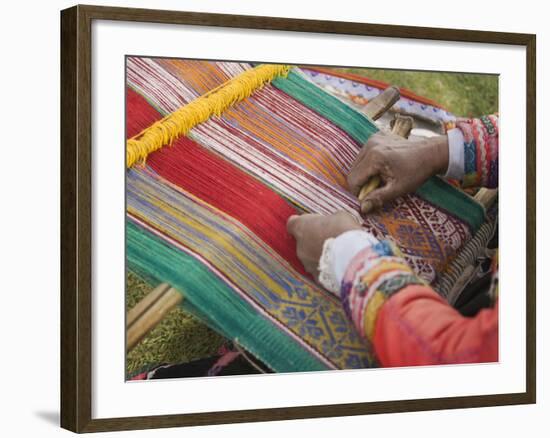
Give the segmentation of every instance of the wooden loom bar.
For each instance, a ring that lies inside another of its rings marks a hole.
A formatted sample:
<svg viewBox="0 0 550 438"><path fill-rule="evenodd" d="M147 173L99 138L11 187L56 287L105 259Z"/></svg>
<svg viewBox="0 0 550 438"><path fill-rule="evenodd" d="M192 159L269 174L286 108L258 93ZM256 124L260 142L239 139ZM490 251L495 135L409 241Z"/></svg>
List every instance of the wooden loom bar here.
<svg viewBox="0 0 550 438"><path fill-rule="evenodd" d="M408 139L409 136L413 127L413 121L412 117L408 116L404 116L397 113L394 118L390 123L392 135L393 134L403 138Z"/></svg>
<svg viewBox="0 0 550 438"><path fill-rule="evenodd" d="M139 302L127 313L126 324L127 329L135 323L139 318L145 314L148 310L166 291L170 287L167 283L162 283L149 293Z"/></svg>
<svg viewBox="0 0 550 438"><path fill-rule="evenodd" d="M373 120L377 120L389 110L400 98L400 92L398 88L394 86L390 86L377 96L368 102L363 109L363 111L367 116Z"/></svg>
<svg viewBox="0 0 550 438"><path fill-rule="evenodd" d="M130 351L173 309L183 301L183 295L166 283L162 283L146 296L133 308L128 312L127 319L127 331L126 350Z"/></svg>

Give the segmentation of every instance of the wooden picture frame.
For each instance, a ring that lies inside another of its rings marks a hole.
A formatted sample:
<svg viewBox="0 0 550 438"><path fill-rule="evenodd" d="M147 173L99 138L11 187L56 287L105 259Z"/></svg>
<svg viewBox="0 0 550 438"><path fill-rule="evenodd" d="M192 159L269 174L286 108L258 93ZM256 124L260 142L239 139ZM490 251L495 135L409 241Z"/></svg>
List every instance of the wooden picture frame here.
<svg viewBox="0 0 550 438"><path fill-rule="evenodd" d="M61 12L61 335L61 427L77 432L88 432L295 419L431 410L534 403L536 399L535 267L536 261L535 223L536 212L535 189L536 88L535 71L536 35L524 34L309 20L267 17L88 6L76 6ZM519 393L327 405L170 415L92 419L92 256L92 191L91 120L92 94L91 90L92 42L91 27L93 20L106 20L272 30L367 36L500 44L526 47L527 109L526 143L527 147L527 209L526 360L526 392Z"/></svg>

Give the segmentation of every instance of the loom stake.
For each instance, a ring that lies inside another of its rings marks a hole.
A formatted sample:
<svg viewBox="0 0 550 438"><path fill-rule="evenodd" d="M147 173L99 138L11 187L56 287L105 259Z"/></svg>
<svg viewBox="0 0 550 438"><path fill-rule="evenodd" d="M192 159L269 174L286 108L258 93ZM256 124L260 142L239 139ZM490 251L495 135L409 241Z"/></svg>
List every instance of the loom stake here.
<svg viewBox="0 0 550 438"><path fill-rule="evenodd" d="M364 113L373 120L377 120L383 115L399 100L400 96L400 92L398 88L394 86L389 86L391 87L386 88L383 92L368 102L363 109Z"/></svg>
<svg viewBox="0 0 550 438"><path fill-rule="evenodd" d="M408 116L404 116L397 113L394 118L390 123L391 131L392 134L403 138L408 139L409 136L413 127L413 121L412 117Z"/></svg>
<svg viewBox="0 0 550 438"><path fill-rule="evenodd" d="M127 316L126 327L127 338L126 343L126 352L130 351L173 309L183 301L183 295L166 283L162 283L146 296L128 312Z"/></svg>

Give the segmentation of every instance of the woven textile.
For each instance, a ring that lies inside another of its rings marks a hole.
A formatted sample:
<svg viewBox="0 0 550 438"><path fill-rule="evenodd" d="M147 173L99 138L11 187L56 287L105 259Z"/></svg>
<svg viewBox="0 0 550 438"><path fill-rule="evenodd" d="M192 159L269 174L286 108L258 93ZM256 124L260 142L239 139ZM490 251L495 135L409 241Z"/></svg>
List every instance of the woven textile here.
<svg viewBox="0 0 550 438"><path fill-rule="evenodd" d="M144 164L135 165L127 170L127 259L131 269L167 282L185 292L187 307L214 328L236 341L276 371L290 371L368 367L375 366L366 344L358 336L338 300L315 284L305 273L295 254L295 243L286 232L285 225L289 216L301 211L329 214L343 209L358 216L358 202L346 190L345 177L361 146L377 129L367 118L311 83L299 70L293 68L288 75L278 76L254 90L252 94L190 129L186 134L148 155ZM389 238L397 244L413 268L426 281L438 286L438 278L484 221L484 211L467 196L438 179L432 179L416 194L401 198L378 214L364 219L364 227L380 238ZM127 138L136 138L142 130L251 69L247 64L139 58L129 58L127 62Z"/></svg>
<svg viewBox="0 0 550 438"><path fill-rule="evenodd" d="M389 84L377 80L369 79L357 75L316 67L318 68L304 68L304 73L315 83L327 91L335 94L358 107L364 106L367 102L379 95ZM447 111L435 102L417 95L405 89L401 89L401 96L398 102L394 105L393 109L401 113L414 116L427 121L446 124L454 122L456 118L453 114Z"/></svg>

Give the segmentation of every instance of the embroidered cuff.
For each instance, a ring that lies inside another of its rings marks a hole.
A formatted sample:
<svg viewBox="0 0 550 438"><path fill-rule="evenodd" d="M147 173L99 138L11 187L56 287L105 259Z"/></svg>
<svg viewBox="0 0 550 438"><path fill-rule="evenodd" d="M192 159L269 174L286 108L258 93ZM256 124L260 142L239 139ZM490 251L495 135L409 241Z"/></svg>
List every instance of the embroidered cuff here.
<svg viewBox="0 0 550 438"><path fill-rule="evenodd" d="M340 288L344 274L350 262L355 256L358 253L366 247L376 244L378 240L368 232L360 230L354 230L343 233L335 238L328 239L324 242L322 254L319 263L319 282L328 290L338 296L340 295Z"/></svg>
<svg viewBox="0 0 550 438"><path fill-rule="evenodd" d="M347 269L342 283L341 298L345 309L360 334L371 340L374 335L374 329L379 310L389 297L412 284L425 284L412 270L400 256L399 250L391 243L387 241L382 241L357 253Z"/></svg>
<svg viewBox="0 0 550 438"><path fill-rule="evenodd" d="M461 120L457 122L457 126L462 132L464 139L463 147L464 149L464 168L463 187L478 186L493 188L497 187L498 183L498 141L499 136L498 121L498 117L494 116L484 116L480 118Z"/></svg>

